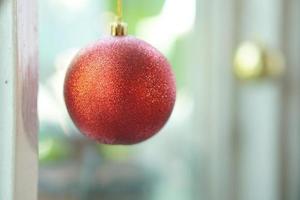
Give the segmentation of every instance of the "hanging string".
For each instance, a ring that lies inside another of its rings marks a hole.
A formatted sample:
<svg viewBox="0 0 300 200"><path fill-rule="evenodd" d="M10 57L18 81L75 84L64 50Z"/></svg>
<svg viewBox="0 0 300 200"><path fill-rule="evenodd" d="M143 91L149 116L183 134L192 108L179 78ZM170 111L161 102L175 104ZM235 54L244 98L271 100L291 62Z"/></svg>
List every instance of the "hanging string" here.
<svg viewBox="0 0 300 200"><path fill-rule="evenodd" d="M117 0L117 19L118 21L122 21L123 14L122 11L122 0Z"/></svg>

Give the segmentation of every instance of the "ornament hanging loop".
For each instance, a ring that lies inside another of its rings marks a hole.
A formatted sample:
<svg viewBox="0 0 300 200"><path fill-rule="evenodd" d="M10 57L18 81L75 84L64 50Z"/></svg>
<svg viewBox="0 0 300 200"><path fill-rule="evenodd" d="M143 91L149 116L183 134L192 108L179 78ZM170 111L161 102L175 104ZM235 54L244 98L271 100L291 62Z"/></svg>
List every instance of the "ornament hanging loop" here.
<svg viewBox="0 0 300 200"><path fill-rule="evenodd" d="M116 22L115 22L111 24L111 35L114 36L126 36L127 34L127 23L123 22L122 17L123 19L122 4L122 0L117 0L117 13Z"/></svg>
<svg viewBox="0 0 300 200"><path fill-rule="evenodd" d="M111 24L111 35L114 36L126 36L127 34L127 24L123 22L115 22Z"/></svg>

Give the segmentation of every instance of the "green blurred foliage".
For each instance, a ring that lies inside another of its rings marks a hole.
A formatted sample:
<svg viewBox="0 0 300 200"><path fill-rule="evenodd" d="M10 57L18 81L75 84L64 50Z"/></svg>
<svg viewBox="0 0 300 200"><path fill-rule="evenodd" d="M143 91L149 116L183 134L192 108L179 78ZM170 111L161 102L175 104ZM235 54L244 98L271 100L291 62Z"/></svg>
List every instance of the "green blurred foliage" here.
<svg viewBox="0 0 300 200"><path fill-rule="evenodd" d="M70 155L70 145L68 145L66 141L58 138L48 137L49 138L45 138L39 141L39 160L41 164L42 164L57 163L55 162L66 160Z"/></svg>
<svg viewBox="0 0 300 200"><path fill-rule="evenodd" d="M39 162L42 164L49 164L58 162L70 159L72 147L68 137L66 138L62 129L59 127L52 124L45 124L45 123L40 126L39 141Z"/></svg>
<svg viewBox="0 0 300 200"><path fill-rule="evenodd" d="M165 0L153 0L149 1L133 0L123 0L123 15L124 21L125 21L130 25L129 28L129 33L132 34L135 32L136 24L141 20L147 17L155 16L155 15L159 14L165 2ZM109 0L108 2L108 6L111 11L116 12L117 2L117 0Z"/></svg>
<svg viewBox="0 0 300 200"><path fill-rule="evenodd" d="M132 151L131 147L123 146L119 145L115 146L117 145L112 146L110 145L98 144L97 147L99 153L104 159L113 160L124 160L128 159Z"/></svg>

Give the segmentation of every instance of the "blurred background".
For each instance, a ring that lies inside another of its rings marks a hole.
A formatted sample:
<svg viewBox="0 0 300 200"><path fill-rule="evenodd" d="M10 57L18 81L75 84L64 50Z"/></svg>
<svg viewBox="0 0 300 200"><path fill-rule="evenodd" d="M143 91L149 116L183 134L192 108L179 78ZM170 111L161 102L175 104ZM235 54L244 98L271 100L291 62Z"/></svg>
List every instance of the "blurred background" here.
<svg viewBox="0 0 300 200"><path fill-rule="evenodd" d="M124 19L129 25L129 33L147 41L164 53L171 63L177 79L177 99L174 111L167 125L156 136L145 142L134 146L111 146L98 144L83 137L71 122L64 105L62 88L65 73L70 61L79 49L109 34L109 25L114 19L116 0L40 0L39 6L40 76L39 99L39 117L40 121L39 158L40 165L39 178L39 200L194 200L300 200L300 194L300 109L300 0L294 0L124 0Z"/></svg>

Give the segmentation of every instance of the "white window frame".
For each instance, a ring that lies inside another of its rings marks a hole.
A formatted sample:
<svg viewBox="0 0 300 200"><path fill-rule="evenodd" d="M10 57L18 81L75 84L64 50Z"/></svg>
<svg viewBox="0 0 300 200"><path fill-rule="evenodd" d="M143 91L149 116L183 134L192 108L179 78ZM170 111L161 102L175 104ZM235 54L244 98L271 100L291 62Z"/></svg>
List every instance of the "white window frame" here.
<svg viewBox="0 0 300 200"><path fill-rule="evenodd" d="M37 114L38 65L37 20L37 0L1 0L0 3L0 104L0 133L1 137L0 144L0 200L36 200L38 192L37 186L38 174L38 148L37 131L38 127Z"/></svg>

